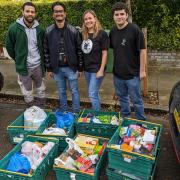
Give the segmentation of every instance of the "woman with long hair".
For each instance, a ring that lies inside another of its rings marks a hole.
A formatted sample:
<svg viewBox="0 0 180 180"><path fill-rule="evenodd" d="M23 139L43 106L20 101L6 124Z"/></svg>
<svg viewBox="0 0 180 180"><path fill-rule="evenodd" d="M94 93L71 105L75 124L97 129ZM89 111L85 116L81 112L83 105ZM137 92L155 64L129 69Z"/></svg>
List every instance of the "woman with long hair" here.
<svg viewBox="0 0 180 180"><path fill-rule="evenodd" d="M88 94L92 104L92 108L95 110L100 110L101 106L99 94L99 90L104 76L106 63L107 61L107 52L109 44L109 39L107 33L103 30L101 25L94 11L90 10L86 10L83 15L82 36L83 40L82 45L82 49L84 57L84 64L85 78L87 82L88 88Z"/></svg>

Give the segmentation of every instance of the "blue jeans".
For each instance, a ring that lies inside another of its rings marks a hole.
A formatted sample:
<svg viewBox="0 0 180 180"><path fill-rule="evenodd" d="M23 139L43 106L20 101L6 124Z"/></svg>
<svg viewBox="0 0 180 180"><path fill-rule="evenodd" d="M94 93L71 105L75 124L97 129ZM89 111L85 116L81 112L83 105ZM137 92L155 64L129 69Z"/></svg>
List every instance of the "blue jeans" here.
<svg viewBox="0 0 180 180"><path fill-rule="evenodd" d="M72 97L72 104L73 112L74 112L78 113L80 110L80 101L78 89L78 74L79 73L75 72L68 67L60 67L57 73L54 73L54 79L56 82L58 88L60 103L60 111L62 111L63 112L68 110L67 103L67 97L66 93L67 87L67 80L68 82L69 87Z"/></svg>
<svg viewBox="0 0 180 180"><path fill-rule="evenodd" d="M132 79L127 80L121 79L115 76L114 77L114 84L116 93L120 100L121 109L121 113L122 117L130 117L131 113L130 108L130 98L131 98L134 108L135 114L137 119L141 120L145 120L146 119L144 111L144 107L142 98L140 92L140 79L139 77L135 77Z"/></svg>
<svg viewBox="0 0 180 180"><path fill-rule="evenodd" d="M92 109L96 110L100 110L101 108L100 98L99 95L99 90L102 83L103 78L104 77L96 78L96 73L85 72L85 77L87 82L88 88L88 94L92 104Z"/></svg>

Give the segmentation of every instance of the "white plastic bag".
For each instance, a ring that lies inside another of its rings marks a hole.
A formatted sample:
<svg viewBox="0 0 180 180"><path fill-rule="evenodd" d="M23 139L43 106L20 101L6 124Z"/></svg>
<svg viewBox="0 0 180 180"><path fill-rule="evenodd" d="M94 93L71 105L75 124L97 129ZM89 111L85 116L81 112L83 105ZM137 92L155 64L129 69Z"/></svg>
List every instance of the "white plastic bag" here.
<svg viewBox="0 0 180 180"><path fill-rule="evenodd" d="M33 106L27 109L26 110L24 113L24 129L26 130L33 131L37 130L42 123L47 117L47 115L44 110L36 106Z"/></svg>

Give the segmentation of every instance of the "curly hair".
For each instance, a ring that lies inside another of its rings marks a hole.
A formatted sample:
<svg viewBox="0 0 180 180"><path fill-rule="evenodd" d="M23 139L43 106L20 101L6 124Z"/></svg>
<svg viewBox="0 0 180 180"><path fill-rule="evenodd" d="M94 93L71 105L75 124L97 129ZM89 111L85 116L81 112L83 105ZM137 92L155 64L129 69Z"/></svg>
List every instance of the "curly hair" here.
<svg viewBox="0 0 180 180"><path fill-rule="evenodd" d="M129 10L126 4L122 2L116 2L112 7L112 15L114 15L114 12L120 10L125 10L126 13L129 14Z"/></svg>

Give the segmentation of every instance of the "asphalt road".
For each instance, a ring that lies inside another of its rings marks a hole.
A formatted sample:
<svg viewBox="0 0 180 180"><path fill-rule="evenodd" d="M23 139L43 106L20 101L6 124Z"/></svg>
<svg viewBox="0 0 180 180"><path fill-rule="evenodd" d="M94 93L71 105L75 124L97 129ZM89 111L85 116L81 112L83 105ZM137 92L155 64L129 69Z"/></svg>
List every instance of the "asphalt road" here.
<svg viewBox="0 0 180 180"><path fill-rule="evenodd" d="M161 136L160 145L161 151L160 149L160 154L155 174L154 180L180 180L180 164L178 164L174 151L170 134L169 129L168 116L167 114L159 115L151 114L147 114L148 119L149 121L158 123L163 124L163 131ZM10 151L14 146L9 143L8 135L6 129L9 124L24 111L24 107L23 105L11 104L6 104L0 103L0 155L0 159ZM53 171L50 171L47 177L46 176L46 180L56 179ZM104 177L100 179L106 179L106 177L102 176Z"/></svg>

